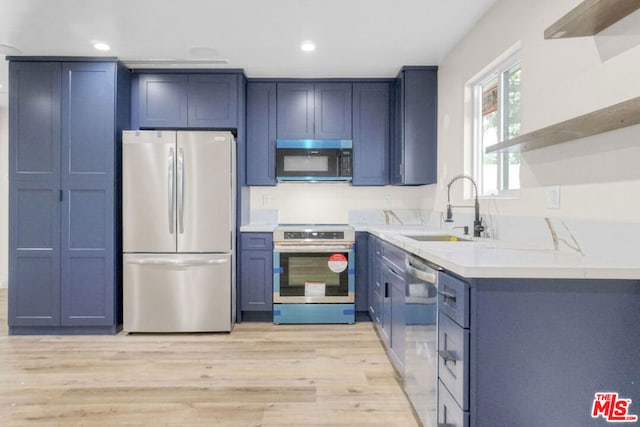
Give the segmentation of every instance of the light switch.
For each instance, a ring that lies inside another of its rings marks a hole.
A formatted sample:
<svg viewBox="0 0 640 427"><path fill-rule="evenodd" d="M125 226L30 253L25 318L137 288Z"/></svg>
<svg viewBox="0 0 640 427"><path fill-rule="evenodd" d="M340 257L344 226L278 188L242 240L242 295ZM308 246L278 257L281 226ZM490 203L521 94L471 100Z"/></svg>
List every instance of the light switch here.
<svg viewBox="0 0 640 427"><path fill-rule="evenodd" d="M546 208L551 209L560 209L560 188L559 184L554 186L546 187Z"/></svg>

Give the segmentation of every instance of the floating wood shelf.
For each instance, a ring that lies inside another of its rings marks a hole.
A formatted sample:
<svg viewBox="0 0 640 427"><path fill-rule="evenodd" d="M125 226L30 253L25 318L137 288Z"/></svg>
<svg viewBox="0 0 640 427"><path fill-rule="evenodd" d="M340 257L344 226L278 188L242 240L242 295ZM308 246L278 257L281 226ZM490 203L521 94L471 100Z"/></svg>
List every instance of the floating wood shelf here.
<svg viewBox="0 0 640 427"><path fill-rule="evenodd" d="M640 124L640 96L575 118L574 118L522 135L507 141L496 144L486 148L486 153L499 152L524 152L558 144L606 132L629 126Z"/></svg>
<svg viewBox="0 0 640 427"><path fill-rule="evenodd" d="M640 8L640 0L585 0L576 7L545 30L544 35L544 39L593 36L618 21Z"/></svg>

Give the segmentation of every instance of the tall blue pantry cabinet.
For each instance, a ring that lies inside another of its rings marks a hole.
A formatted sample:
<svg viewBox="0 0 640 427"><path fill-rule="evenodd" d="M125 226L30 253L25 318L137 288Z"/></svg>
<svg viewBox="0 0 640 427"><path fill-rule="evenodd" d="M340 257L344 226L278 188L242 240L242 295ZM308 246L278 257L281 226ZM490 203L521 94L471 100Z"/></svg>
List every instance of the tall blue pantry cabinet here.
<svg viewBox="0 0 640 427"><path fill-rule="evenodd" d="M121 320L120 246L120 133L128 124L130 113L129 72L112 59L11 57L10 62L9 138L9 295L8 321L10 334L106 334L115 333Z"/></svg>

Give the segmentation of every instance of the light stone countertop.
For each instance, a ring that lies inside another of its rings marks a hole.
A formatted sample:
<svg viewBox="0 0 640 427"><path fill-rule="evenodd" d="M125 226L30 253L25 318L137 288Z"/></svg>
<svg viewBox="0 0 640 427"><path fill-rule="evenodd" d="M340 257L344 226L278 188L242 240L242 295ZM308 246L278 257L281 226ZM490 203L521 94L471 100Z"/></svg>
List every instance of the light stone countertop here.
<svg viewBox="0 0 640 427"><path fill-rule="evenodd" d="M277 225L278 224L245 224L240 227L240 232L267 232L271 233Z"/></svg>
<svg viewBox="0 0 640 427"><path fill-rule="evenodd" d="M463 277L472 278L507 278L614 279L640 280L640 253L636 264L594 256L584 256L576 252L558 251L551 249L529 248L511 243L505 243L497 240L474 238L470 241L446 242L423 242L412 239L406 235L429 234L450 234L442 231L429 231L423 228L408 228L384 226L359 226L357 231L366 231L413 254L425 259Z"/></svg>

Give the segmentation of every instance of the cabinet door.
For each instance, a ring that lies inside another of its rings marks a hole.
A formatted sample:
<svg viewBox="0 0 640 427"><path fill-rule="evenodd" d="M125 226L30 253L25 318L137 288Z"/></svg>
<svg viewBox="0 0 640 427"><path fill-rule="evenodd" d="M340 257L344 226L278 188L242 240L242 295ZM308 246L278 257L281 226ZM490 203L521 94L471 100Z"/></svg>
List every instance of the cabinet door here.
<svg viewBox="0 0 640 427"><path fill-rule="evenodd" d="M10 111L9 162L9 293L8 326L57 326L60 321L60 112L60 85L61 71L59 63L35 62L10 62L9 107Z"/></svg>
<svg viewBox="0 0 640 427"><path fill-rule="evenodd" d="M273 254L271 250L256 251L248 250L242 250L241 255L240 285L241 287L241 311L271 311L273 302Z"/></svg>
<svg viewBox="0 0 640 427"><path fill-rule="evenodd" d="M184 74L146 74L138 76L138 89L137 110L140 128L172 128L188 126L188 76Z"/></svg>
<svg viewBox="0 0 640 427"><path fill-rule="evenodd" d="M240 307L241 311L268 312L272 311L273 297L273 242L271 233L241 233L240 238L240 243L241 247L239 277L240 301Z"/></svg>
<svg viewBox="0 0 640 427"><path fill-rule="evenodd" d="M114 200L115 156L115 64L104 62L87 63L71 62L62 64L62 140L61 144L62 156L61 186L63 191L62 216L62 290L61 301L62 313L61 326L108 326L114 323L115 205Z"/></svg>
<svg viewBox="0 0 640 427"><path fill-rule="evenodd" d="M352 139L352 83L317 83L314 88L314 138L319 139L341 139L348 140Z"/></svg>
<svg viewBox="0 0 640 427"><path fill-rule="evenodd" d="M436 183L437 179L437 69L430 67L426 69L414 69L404 70L399 77L396 86L396 135L392 152L392 183L406 185L419 185Z"/></svg>
<svg viewBox="0 0 640 427"><path fill-rule="evenodd" d="M237 128L237 110L238 106L237 93L237 75L215 74L211 75L201 74L196 74L188 76L188 126L196 128Z"/></svg>
<svg viewBox="0 0 640 427"><path fill-rule="evenodd" d="M378 239L372 235L368 235L368 295L369 311L371 319L377 327L381 325L381 313L384 281L383 283L381 264L381 253Z"/></svg>
<svg viewBox="0 0 640 427"><path fill-rule="evenodd" d="M353 88L353 156L354 160L352 185L389 185L389 157L390 129L391 119L390 115L391 85L387 83L354 83Z"/></svg>
<svg viewBox="0 0 640 427"><path fill-rule="evenodd" d="M405 347L405 329L406 325L405 318L405 303L406 287L405 280L392 271L391 274L391 284L390 288L391 298L391 346L390 344L392 358L396 367L404 379Z"/></svg>
<svg viewBox="0 0 640 427"><path fill-rule="evenodd" d="M356 273L355 277L356 281L355 300L356 311L363 312L367 312L369 307L368 298L368 271L367 267L368 263L368 233L364 232L356 232L356 243L355 247L356 263Z"/></svg>
<svg viewBox="0 0 640 427"><path fill-rule="evenodd" d="M383 281L382 285L381 306L381 324L380 330L382 338L386 347L390 347L391 343L392 335L391 323L392 317L391 295L393 283L393 277L389 268L383 265L382 270L382 275Z"/></svg>
<svg viewBox="0 0 640 427"><path fill-rule="evenodd" d="M277 139L310 139L314 138L314 87L313 83L277 83Z"/></svg>
<svg viewBox="0 0 640 427"><path fill-rule="evenodd" d="M247 89L247 185L276 185L276 159L275 155L276 129L276 83L248 83Z"/></svg>

